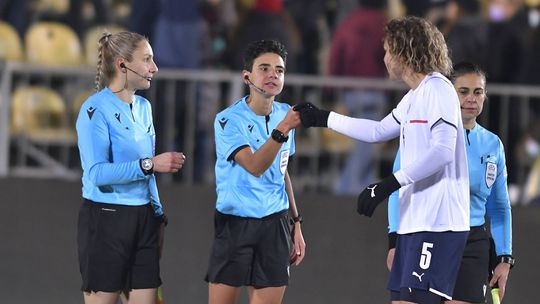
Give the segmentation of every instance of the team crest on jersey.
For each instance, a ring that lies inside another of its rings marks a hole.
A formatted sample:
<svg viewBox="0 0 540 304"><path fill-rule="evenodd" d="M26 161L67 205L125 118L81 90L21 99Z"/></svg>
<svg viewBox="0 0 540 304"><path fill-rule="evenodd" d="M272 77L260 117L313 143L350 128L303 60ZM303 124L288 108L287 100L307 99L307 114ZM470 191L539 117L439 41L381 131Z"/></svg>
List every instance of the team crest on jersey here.
<svg viewBox="0 0 540 304"><path fill-rule="evenodd" d="M228 119L227 119L224 117L220 119L219 122L220 125L222 129L223 130L228 121Z"/></svg>
<svg viewBox="0 0 540 304"><path fill-rule="evenodd" d="M280 170L282 174L285 174L287 168L289 157L289 150L282 150L280 156Z"/></svg>
<svg viewBox="0 0 540 304"><path fill-rule="evenodd" d="M493 185L495 181L497 173L497 164L492 162L487 162L486 166L485 179L486 184L488 188L491 188Z"/></svg>

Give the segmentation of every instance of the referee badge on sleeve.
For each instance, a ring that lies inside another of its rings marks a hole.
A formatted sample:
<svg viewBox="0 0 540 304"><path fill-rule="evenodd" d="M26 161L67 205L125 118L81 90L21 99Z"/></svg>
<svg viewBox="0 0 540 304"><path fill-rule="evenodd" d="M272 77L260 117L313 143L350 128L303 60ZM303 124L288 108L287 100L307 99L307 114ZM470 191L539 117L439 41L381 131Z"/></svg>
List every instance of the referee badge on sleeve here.
<svg viewBox="0 0 540 304"><path fill-rule="evenodd" d="M287 168L289 157L289 150L282 150L280 156L280 170L282 174L285 174Z"/></svg>
<svg viewBox="0 0 540 304"><path fill-rule="evenodd" d="M487 162L486 166L485 179L486 184L488 188L491 188L493 185L495 181L497 174L497 164L492 162Z"/></svg>

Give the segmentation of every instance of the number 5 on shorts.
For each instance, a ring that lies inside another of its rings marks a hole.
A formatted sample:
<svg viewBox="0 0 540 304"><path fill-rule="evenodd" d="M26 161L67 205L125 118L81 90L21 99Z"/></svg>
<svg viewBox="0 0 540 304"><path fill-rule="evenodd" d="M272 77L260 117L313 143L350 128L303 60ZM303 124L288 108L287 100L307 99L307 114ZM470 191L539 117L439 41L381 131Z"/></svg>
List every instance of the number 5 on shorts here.
<svg viewBox="0 0 540 304"><path fill-rule="evenodd" d="M433 243L424 242L422 248L422 252L421 254L419 266L423 269L428 269L430 265L431 259L431 253L428 249L433 248Z"/></svg>

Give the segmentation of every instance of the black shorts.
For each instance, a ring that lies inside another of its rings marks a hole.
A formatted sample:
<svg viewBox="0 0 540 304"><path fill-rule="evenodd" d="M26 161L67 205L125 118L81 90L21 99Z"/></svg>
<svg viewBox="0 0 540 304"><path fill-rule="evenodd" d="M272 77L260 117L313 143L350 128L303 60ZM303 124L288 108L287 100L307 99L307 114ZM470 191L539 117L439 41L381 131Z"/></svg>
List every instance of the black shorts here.
<svg viewBox="0 0 540 304"><path fill-rule="evenodd" d="M487 285L489 266L489 250L490 246L488 234L483 225L478 227L471 227L465 249L453 294L453 299L466 302L477 303L485 303L485 294L487 289Z"/></svg>
<svg viewBox="0 0 540 304"><path fill-rule="evenodd" d="M206 278L207 282L224 284L232 286L276 287L288 285L290 260L290 254L292 249L291 232L288 220L288 212L285 210L260 219L239 217L225 214L216 211L214 223L215 227L214 241L210 257L209 267Z"/></svg>
<svg viewBox="0 0 540 304"><path fill-rule="evenodd" d="M159 250L158 246L160 221L155 217L151 204L140 206L132 206L97 203L86 200L80 208L78 226L78 244L79 264L83 282L81 290L87 292L116 292L122 290L156 288L161 285L159 262Z"/></svg>

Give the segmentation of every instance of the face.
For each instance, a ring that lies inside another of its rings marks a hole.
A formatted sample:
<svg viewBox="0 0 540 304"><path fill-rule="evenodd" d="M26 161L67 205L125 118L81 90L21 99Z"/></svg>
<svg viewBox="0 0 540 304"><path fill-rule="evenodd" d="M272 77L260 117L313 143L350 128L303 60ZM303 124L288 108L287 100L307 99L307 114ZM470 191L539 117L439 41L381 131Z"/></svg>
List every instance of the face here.
<svg viewBox="0 0 540 304"><path fill-rule="evenodd" d="M463 121L474 120L482 111L484 102L486 98L485 89L485 80L483 76L476 73L467 73L455 79L454 86L457 92L460 102Z"/></svg>
<svg viewBox="0 0 540 304"><path fill-rule="evenodd" d="M258 87L262 89L270 96L275 96L281 93L284 83L285 65L282 57L274 53L264 53L255 59L253 64L252 71L244 71L244 75L248 75L251 81Z"/></svg>
<svg viewBox="0 0 540 304"><path fill-rule="evenodd" d="M139 42L138 46L134 52L132 58L132 62L125 62L125 65L135 72L133 72L128 70L126 71L128 79L128 86L136 90L149 88L153 76L158 70L157 66L153 59L153 51L149 43L145 40Z"/></svg>
<svg viewBox="0 0 540 304"><path fill-rule="evenodd" d="M390 80L401 80L402 78L403 70L402 66L399 62L399 60L393 56L390 52L389 47L387 42L385 40L384 44L384 48L385 52L384 61L389 77Z"/></svg>

